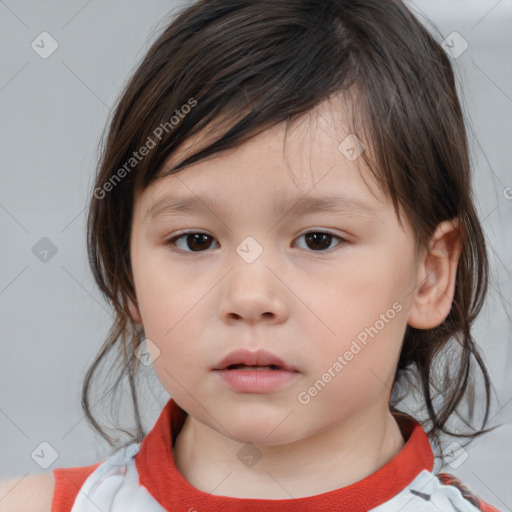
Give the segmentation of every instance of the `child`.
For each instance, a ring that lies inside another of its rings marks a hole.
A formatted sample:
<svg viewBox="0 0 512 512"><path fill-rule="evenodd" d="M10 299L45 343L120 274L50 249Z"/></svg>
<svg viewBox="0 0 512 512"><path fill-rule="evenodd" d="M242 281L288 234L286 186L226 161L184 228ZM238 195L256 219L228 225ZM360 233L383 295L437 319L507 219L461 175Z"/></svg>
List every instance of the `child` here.
<svg viewBox="0 0 512 512"><path fill-rule="evenodd" d="M96 281L117 312L114 326L84 381L83 407L93 426L113 444L93 415L88 393L96 369L112 349L117 354L118 380L128 376L139 432L108 459L87 467L54 469L51 489L51 512L270 511L328 510L361 511L496 511L449 474L435 474L432 444L438 444L440 433L451 433L447 421L458 411L477 365L483 374L486 400L483 430L489 414L489 376L471 334L471 325L481 309L486 292L488 265L484 238L472 200L466 135L449 56L399 0L201 0L185 9L156 41L125 88L113 114L91 200L88 229L89 256ZM170 398L147 436L141 426L135 380L140 364L151 365ZM417 381L428 417L422 423L397 409L399 392L411 393ZM19 510L50 510L27 499ZM437 373L452 350L446 376Z"/></svg>

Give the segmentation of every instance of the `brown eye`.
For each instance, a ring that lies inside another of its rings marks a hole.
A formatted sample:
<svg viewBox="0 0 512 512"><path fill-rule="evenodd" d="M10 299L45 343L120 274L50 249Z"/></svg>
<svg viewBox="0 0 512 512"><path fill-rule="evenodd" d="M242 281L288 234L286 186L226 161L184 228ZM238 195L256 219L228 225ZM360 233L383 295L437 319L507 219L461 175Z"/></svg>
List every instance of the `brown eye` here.
<svg viewBox="0 0 512 512"><path fill-rule="evenodd" d="M178 246L178 249L187 252L202 252L206 249L208 249L211 244L211 240L214 238L204 233L196 232L190 232L188 233L183 233L180 235L169 240L168 240L167 244L173 246ZM180 248L177 243L182 240L186 241Z"/></svg>
<svg viewBox="0 0 512 512"><path fill-rule="evenodd" d="M304 238L306 242L307 247L311 249L315 252L325 252L332 247L330 247L333 240L337 240L338 242L336 246L345 241L344 239L332 233L328 232L322 232L310 232L303 235L298 238Z"/></svg>
<svg viewBox="0 0 512 512"><path fill-rule="evenodd" d="M170 246L173 251L185 253L193 253L204 252L211 247L211 243L215 238L205 233L197 232L182 232L182 233L168 240L165 245ZM347 240L330 232L316 231L311 231L298 238L304 238L306 242L306 248L313 252L326 252L331 248L333 240L338 242L334 247Z"/></svg>

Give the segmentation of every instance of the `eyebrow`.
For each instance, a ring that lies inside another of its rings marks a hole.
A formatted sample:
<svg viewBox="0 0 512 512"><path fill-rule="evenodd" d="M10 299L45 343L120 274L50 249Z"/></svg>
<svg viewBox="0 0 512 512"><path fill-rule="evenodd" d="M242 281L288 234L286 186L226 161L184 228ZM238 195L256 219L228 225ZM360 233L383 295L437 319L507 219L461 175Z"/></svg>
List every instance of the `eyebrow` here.
<svg viewBox="0 0 512 512"><path fill-rule="evenodd" d="M335 194L328 194L320 196L305 195L300 197L283 197L273 204L273 212L277 217L290 213L298 215L317 212L340 213L348 213L361 215L373 218L384 209L362 199L345 195ZM222 211L222 207L216 197L202 197L192 195L183 197L165 197L154 203L146 212L143 220L148 223L157 218L196 212L205 210Z"/></svg>

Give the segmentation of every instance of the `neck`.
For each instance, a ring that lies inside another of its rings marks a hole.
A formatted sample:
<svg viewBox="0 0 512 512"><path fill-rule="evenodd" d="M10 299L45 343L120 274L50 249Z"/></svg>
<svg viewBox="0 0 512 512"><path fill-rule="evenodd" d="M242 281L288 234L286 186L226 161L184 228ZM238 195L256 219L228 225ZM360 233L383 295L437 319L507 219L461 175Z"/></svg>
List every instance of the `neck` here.
<svg viewBox="0 0 512 512"><path fill-rule="evenodd" d="M389 411L372 414L371 418L353 417L327 430L302 440L283 445L258 445L247 451L247 466L242 463L237 454L244 444L228 438L188 415L176 441L173 451L176 467L187 481L197 489L211 494L240 498L290 499L317 495L350 485L372 474L391 460L403 448L404 440L397 423ZM254 465L250 457L260 457Z"/></svg>

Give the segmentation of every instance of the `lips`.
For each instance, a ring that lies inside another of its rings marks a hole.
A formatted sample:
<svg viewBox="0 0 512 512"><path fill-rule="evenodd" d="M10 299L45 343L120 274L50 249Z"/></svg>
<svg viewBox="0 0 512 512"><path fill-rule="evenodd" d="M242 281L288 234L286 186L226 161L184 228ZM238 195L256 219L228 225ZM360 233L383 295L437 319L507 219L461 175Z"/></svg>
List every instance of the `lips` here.
<svg viewBox="0 0 512 512"><path fill-rule="evenodd" d="M300 378L300 372L293 366L270 352L263 349L252 351L245 349L240 349L230 353L225 357L212 369L214 374L224 386L236 393L257 394L261 395L280 391L290 386Z"/></svg>
<svg viewBox="0 0 512 512"><path fill-rule="evenodd" d="M293 372L299 371L293 366L272 353L262 349L255 351L250 351L246 349L239 349L230 353L225 357L215 366L214 370L283 370Z"/></svg>

